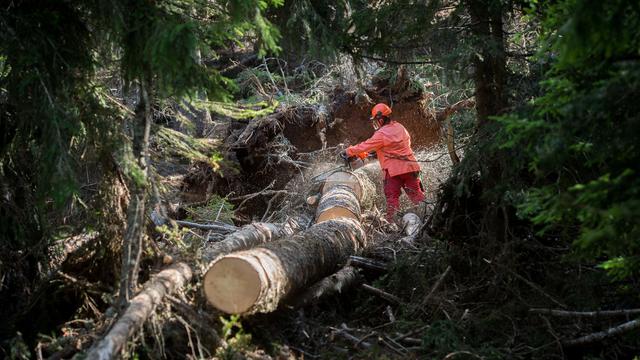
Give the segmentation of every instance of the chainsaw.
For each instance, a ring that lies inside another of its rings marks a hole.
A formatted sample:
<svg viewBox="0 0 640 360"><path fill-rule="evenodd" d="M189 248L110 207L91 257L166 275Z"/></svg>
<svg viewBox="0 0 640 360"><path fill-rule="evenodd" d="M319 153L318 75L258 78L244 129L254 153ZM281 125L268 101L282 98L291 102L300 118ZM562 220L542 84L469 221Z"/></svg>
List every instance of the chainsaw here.
<svg viewBox="0 0 640 360"><path fill-rule="evenodd" d="M344 162L344 166L351 170L355 170L365 165L367 159L375 157L375 153L371 153L363 152L358 154L354 156L348 156L344 151L339 154L341 158Z"/></svg>

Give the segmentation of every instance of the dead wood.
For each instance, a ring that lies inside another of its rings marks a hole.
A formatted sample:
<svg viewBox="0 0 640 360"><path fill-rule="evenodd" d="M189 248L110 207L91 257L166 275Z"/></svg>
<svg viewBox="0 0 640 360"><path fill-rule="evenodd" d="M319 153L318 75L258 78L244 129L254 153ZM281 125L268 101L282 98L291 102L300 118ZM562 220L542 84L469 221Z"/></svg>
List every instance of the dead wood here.
<svg viewBox="0 0 640 360"><path fill-rule="evenodd" d="M123 314L104 337L93 345L87 352L86 359L111 359L118 356L120 352L125 346L129 338L138 331L159 304L163 301L166 296L181 288L190 281L192 274L191 268L186 263L177 263L160 272L145 284L142 291L132 298Z"/></svg>
<svg viewBox="0 0 640 360"><path fill-rule="evenodd" d="M565 341L562 344L565 346L570 347L584 345L593 343L598 342L607 338L625 333L640 328L640 319L636 319L622 324L618 326L610 328L604 331L593 333L576 339Z"/></svg>
<svg viewBox="0 0 640 360"><path fill-rule="evenodd" d="M293 301L294 306L303 306L317 301L323 297L326 297L337 293L341 293L343 290L352 286L362 280L358 270L350 266L346 266L334 274L333 274L321 280L308 288L303 294Z"/></svg>
<svg viewBox="0 0 640 360"><path fill-rule="evenodd" d="M357 256L352 255L349 259L349 264L356 267L362 268L367 270L371 270L379 272L383 272L387 270L387 266L385 263L381 262L368 258Z"/></svg>
<svg viewBox="0 0 640 360"><path fill-rule="evenodd" d="M374 287L366 284L362 284L362 288L369 292L374 294L388 301L398 304L403 304L402 300L398 297L394 295Z"/></svg>
<svg viewBox="0 0 640 360"><path fill-rule="evenodd" d="M626 317L640 314L640 309L632 309L612 310L590 311L585 312L575 311L569 311L552 309L540 308L533 308L528 311L533 313L545 315L549 315L558 317L571 318L598 318L609 317L626 316Z"/></svg>
<svg viewBox="0 0 640 360"><path fill-rule="evenodd" d="M436 114L436 120L440 123L445 123L447 127L447 148L453 164L455 165L459 163L460 159L456 153L455 148L454 130L451 121L450 116L459 111L463 109L467 109L471 108L475 106L475 99L465 99L458 102L448 107L441 111Z"/></svg>
<svg viewBox="0 0 640 360"><path fill-rule="evenodd" d="M217 222L206 224L202 224L193 222L178 220L173 221L178 225L182 227L195 228L197 229L213 231L223 233L230 233L238 230L239 228L235 226L230 224L226 224L222 222Z"/></svg>
<svg viewBox="0 0 640 360"><path fill-rule="evenodd" d="M299 232L307 228L310 222L310 218L304 215L300 215L290 218L282 223L271 223L261 222L249 224L244 226L235 232L226 236L222 241L211 244L203 250L203 259L208 262L213 260L222 255L241 250L249 249L258 245L270 242Z"/></svg>
<svg viewBox="0 0 640 360"><path fill-rule="evenodd" d="M439 278L425 297L422 302L421 306L425 306L433 295L439 288L443 283L444 280L450 272L451 270L451 266L448 266L444 272Z"/></svg>

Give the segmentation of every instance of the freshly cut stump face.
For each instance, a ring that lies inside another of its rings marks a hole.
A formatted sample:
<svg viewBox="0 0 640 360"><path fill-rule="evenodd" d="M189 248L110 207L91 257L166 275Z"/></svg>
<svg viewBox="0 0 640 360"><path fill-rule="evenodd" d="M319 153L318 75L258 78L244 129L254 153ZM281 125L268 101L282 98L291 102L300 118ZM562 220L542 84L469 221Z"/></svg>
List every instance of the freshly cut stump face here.
<svg viewBox="0 0 640 360"><path fill-rule="evenodd" d="M204 289L206 297L214 306L220 310L230 314L242 313L248 310L256 301L259 295L261 288L261 282L259 274L253 266L248 262L241 259L231 257L229 258L223 258L216 262L206 274L204 280Z"/></svg>

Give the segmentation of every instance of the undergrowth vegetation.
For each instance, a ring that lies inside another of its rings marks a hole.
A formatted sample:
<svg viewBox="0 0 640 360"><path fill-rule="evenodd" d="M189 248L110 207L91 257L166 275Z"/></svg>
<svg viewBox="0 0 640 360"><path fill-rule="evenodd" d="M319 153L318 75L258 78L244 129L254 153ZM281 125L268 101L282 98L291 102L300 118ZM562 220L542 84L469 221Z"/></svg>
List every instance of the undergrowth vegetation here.
<svg viewBox="0 0 640 360"><path fill-rule="evenodd" d="M450 1L338 1L298 0L47 2L20 0L0 9L0 352L8 358L28 358L34 350L60 359L86 350L117 317L141 283L174 261L188 261L197 273L182 293L168 298L122 353L127 358L209 358L236 359L248 357L501 359L560 358L634 358L640 350L637 315L589 316L582 311L640 309L640 6L634 1L559 0L555 2L486 0ZM450 155L452 174L433 195L420 238L408 244L377 218L374 210L363 219L371 238L381 241L367 255L384 264L382 269L361 271L363 282L380 291L373 295L360 285L302 309L283 304L275 314L250 317L222 316L205 303L200 289L203 249L227 234L190 229L166 222L156 228L150 217L178 217L186 222L223 224L228 232L252 221L282 221L307 203L285 184L315 165L340 166L331 161L366 118L371 104L381 101L409 109L451 138L449 151L423 161L423 169ZM556 310L572 312L558 317Z"/></svg>

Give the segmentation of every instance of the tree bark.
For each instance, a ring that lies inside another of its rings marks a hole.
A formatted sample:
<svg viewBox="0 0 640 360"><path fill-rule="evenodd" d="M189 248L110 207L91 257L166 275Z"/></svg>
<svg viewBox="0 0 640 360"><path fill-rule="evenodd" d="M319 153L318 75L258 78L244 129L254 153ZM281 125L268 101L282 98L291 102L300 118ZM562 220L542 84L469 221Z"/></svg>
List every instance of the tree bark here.
<svg viewBox="0 0 640 360"><path fill-rule="evenodd" d="M249 224L243 227L237 231L227 236L221 241L213 244L204 249L203 256L204 260L208 262L214 260L218 257L236 251L249 249L258 245L274 241L281 238L295 234L308 227L311 220L303 214L295 217L289 218L286 222L277 224L261 222Z"/></svg>
<svg viewBox="0 0 640 360"><path fill-rule="evenodd" d="M607 310L589 311L571 311L551 309L539 308L533 308L528 311L534 313L559 317L572 318L601 318L608 317L627 316L625 317L640 315L640 309Z"/></svg>
<svg viewBox="0 0 640 360"><path fill-rule="evenodd" d="M118 303L121 308L125 306L136 289L138 280L139 264L143 246L145 210L148 192L149 140L152 117L150 99L146 82L142 79L140 87L141 98L136 115L134 119L133 130L132 155L136 160L135 165L139 168L132 171L139 170L139 177L129 173L129 187L131 191L131 199L127 211L127 227L123 244L119 296Z"/></svg>
<svg viewBox="0 0 640 360"><path fill-rule="evenodd" d="M103 338L97 342L87 351L86 359L111 359L117 356L124 347L128 340L134 333L140 329L143 324L155 309L163 300L166 295L170 294L179 289L189 282L192 276L192 272L189 266L183 263L177 263L160 272L145 284L144 288L139 294L132 298L126 310L120 318Z"/></svg>
<svg viewBox="0 0 640 360"><path fill-rule="evenodd" d="M610 337L618 335L640 328L640 319L636 319L622 324L612 328L600 332L594 333L575 339L561 342L563 345L568 347L584 345L593 343L598 342Z"/></svg>
<svg viewBox="0 0 640 360"><path fill-rule="evenodd" d="M500 114L505 108L507 103L505 94L506 80L506 61L503 22L503 7L498 0L467 0L468 8L472 23L471 30L476 39L477 45L477 52L473 56L476 107L478 119L478 127L480 128L486 124L491 116Z"/></svg>
<svg viewBox="0 0 640 360"><path fill-rule="evenodd" d="M346 289L363 280L361 276L356 268L350 266L346 266L330 276L324 278L308 288L303 294L296 298L293 304L296 306L303 306L315 302L324 297L339 293Z"/></svg>
<svg viewBox="0 0 640 360"><path fill-rule="evenodd" d="M205 295L211 304L224 312L247 314L258 312L269 312L275 310L282 299L309 284L335 272L347 264L350 255L358 254L366 245L366 234L360 222L361 204L373 204L372 198L376 187L369 177L370 173L366 170L359 169L354 172L338 171L328 176L323 182L322 193L316 213L315 224L301 233L276 242L265 244L249 250L237 252L220 257L214 261L206 272L203 280Z"/></svg>

